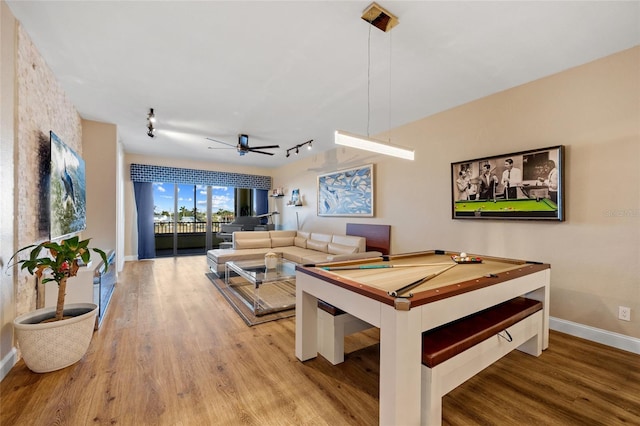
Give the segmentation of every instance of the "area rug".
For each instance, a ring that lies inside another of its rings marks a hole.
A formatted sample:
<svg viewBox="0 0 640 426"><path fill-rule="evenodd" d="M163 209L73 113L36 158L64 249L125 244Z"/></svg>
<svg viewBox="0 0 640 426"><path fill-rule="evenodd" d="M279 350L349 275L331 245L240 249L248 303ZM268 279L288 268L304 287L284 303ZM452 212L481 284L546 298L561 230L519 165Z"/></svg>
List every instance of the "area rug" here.
<svg viewBox="0 0 640 426"><path fill-rule="evenodd" d="M248 326L252 326L268 322L291 317L295 315L295 309L291 309L278 312L270 313L260 316L256 316L241 297L234 291L226 287L225 283L213 273L205 273L205 274L213 284ZM281 291L291 291L285 284L278 289ZM295 294L295 287L292 288ZM245 296L249 297L244 291Z"/></svg>

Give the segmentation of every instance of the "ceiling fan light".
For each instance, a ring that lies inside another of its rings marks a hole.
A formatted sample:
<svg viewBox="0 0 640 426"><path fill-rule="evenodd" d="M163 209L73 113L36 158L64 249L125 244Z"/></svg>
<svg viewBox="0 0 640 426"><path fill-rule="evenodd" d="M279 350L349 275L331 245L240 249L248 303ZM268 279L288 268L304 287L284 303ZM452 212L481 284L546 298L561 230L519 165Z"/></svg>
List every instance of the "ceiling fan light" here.
<svg viewBox="0 0 640 426"><path fill-rule="evenodd" d="M414 160L414 150L390 144L363 136L337 130L335 133L335 144L360 149L409 160Z"/></svg>

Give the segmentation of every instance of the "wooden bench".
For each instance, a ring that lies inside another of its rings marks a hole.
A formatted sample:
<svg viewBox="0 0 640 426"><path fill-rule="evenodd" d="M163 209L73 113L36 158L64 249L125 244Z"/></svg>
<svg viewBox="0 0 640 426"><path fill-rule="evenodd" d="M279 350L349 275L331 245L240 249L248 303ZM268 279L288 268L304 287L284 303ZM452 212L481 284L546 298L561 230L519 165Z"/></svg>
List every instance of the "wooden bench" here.
<svg viewBox="0 0 640 426"><path fill-rule="evenodd" d="M440 425L442 420L442 397L446 394L514 349L518 349L533 356L539 356L542 351L543 326L542 315L542 302L519 297L423 333L422 354L421 421L422 425Z"/></svg>
<svg viewBox="0 0 640 426"><path fill-rule="evenodd" d="M344 362L344 337L348 335L374 327L374 326L339 309L321 300L318 300L318 353L334 365Z"/></svg>

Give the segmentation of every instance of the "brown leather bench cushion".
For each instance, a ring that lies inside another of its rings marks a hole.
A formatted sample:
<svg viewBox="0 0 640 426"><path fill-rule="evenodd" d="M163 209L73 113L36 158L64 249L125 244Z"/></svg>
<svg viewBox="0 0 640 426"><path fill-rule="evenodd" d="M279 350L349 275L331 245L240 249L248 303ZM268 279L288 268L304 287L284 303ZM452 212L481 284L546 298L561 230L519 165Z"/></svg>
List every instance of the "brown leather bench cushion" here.
<svg viewBox="0 0 640 426"><path fill-rule="evenodd" d="M495 335L534 313L542 309L542 302L520 297L508 301L428 331L422 334L422 363L431 368L485 340Z"/></svg>
<svg viewBox="0 0 640 426"><path fill-rule="evenodd" d="M326 312L327 312L333 316L335 316L340 315L346 313L346 312L330 304L319 299L318 300L318 307Z"/></svg>

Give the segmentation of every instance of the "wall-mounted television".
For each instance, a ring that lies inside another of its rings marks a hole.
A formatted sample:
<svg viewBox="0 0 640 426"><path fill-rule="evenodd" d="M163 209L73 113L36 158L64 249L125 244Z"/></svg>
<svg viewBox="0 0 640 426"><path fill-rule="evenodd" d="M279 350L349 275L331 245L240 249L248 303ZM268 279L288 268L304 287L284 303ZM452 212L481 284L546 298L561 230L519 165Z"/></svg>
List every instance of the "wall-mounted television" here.
<svg viewBox="0 0 640 426"><path fill-rule="evenodd" d="M509 219L564 220L564 145L557 146L456 162L451 164L452 219Z"/></svg>
<svg viewBox="0 0 640 426"><path fill-rule="evenodd" d="M49 238L52 240L78 233L86 228L86 195L85 162L74 150L69 147L54 133L50 131L50 150L51 154L50 161L49 204Z"/></svg>

